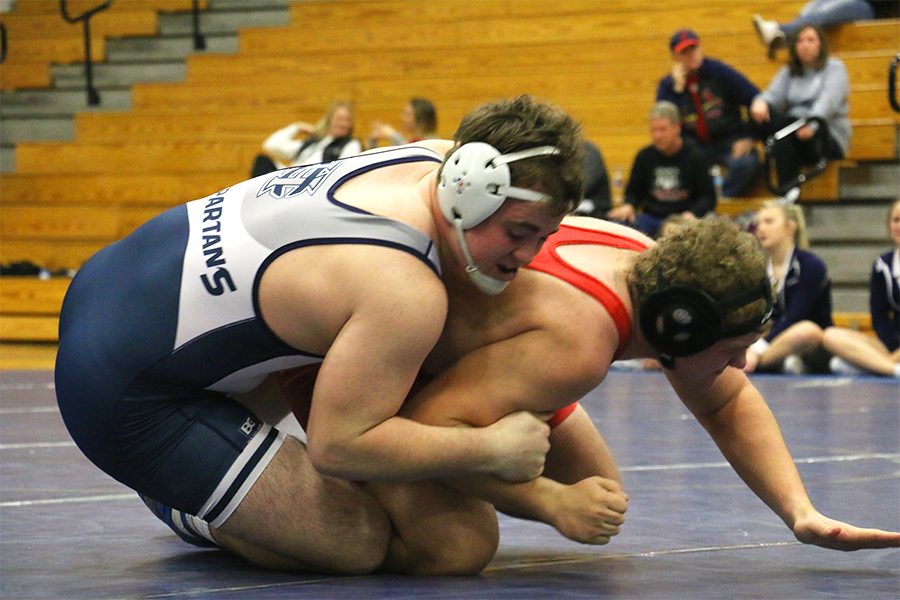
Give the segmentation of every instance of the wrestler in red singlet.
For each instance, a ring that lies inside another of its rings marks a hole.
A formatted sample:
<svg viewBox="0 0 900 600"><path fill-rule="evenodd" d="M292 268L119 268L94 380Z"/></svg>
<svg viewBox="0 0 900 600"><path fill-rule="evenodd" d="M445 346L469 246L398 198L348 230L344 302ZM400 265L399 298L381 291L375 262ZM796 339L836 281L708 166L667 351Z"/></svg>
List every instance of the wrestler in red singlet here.
<svg viewBox="0 0 900 600"><path fill-rule="evenodd" d="M606 284L567 263L558 253L558 247L567 245L586 244L641 252L648 248L645 244L635 239L605 231L577 227L563 224L558 231L548 238L540 252L526 268L546 273L573 285L592 296L604 307L613 319L619 335L619 344L615 354L614 361L628 344L631 336L632 322L623 302ZM549 422L551 427L555 427L564 421L575 409L577 402L557 411Z"/></svg>

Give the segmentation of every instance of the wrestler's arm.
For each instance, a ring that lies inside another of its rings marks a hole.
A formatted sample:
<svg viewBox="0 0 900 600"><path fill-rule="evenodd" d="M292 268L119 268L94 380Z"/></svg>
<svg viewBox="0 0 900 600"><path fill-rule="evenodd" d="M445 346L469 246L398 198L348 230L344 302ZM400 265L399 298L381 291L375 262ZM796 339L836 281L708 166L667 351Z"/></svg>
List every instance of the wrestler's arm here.
<svg viewBox="0 0 900 600"><path fill-rule="evenodd" d="M518 481L539 475L548 446L546 425L530 415L519 415L525 419L507 420L490 428L466 429L428 426L397 415L424 360L440 334L446 310L446 298L440 281L418 259L404 255L383 257L377 268L334 269L333 278L344 280L349 272L353 280L339 282L339 294L327 294L334 304L347 303L346 312L338 315L340 323L323 361L314 387L308 430L308 450L313 464L323 473L353 480L417 480L473 473L494 473ZM376 255L377 249L370 249L367 254Z"/></svg>
<svg viewBox="0 0 900 600"><path fill-rule="evenodd" d="M524 410L540 413L549 413L574 402L596 386L606 372L598 367L604 363L601 348L584 348L584 353L572 352L572 338L559 332L555 335L545 330L533 330L469 353L435 379L404 406L403 414L429 424L484 426L513 411ZM604 544L617 532L627 506L627 500L618 483L618 473L610 453L585 412L579 408L551 434L551 451L548 455L548 474L558 478L540 477L528 482L513 484L491 477L444 478L445 483L464 493L486 500L506 514L550 524L571 539L586 543Z"/></svg>
<svg viewBox="0 0 900 600"><path fill-rule="evenodd" d="M561 423L552 429L550 437L551 448L547 455L544 476L564 484L573 484L589 477L600 476L621 483L621 476L616 462L607 444L584 408L578 405L572 413Z"/></svg>
<svg viewBox="0 0 900 600"><path fill-rule="evenodd" d="M863 529L827 518L816 510L810 500L774 416L761 395L741 370L729 367L719 376L703 382L685 379L677 370L665 372L677 394L710 435L737 473L758 497L780 517L800 541L840 550L900 546L900 534L873 529Z"/></svg>

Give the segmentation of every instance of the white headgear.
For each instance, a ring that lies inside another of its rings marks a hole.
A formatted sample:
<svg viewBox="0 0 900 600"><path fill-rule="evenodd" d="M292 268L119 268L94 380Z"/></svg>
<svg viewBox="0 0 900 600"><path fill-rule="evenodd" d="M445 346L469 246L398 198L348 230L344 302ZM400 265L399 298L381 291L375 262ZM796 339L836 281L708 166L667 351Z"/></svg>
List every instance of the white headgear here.
<svg viewBox="0 0 900 600"><path fill-rule="evenodd" d="M451 223L459 220L462 228L467 229L474 227L496 212L507 198L529 201L544 201L549 199L548 195L532 190L511 186L511 177L508 163L531 157L560 154L559 149L553 146L541 146L503 155L491 145L481 142L470 142L462 145L452 153L443 166L438 188L439 204L444 215Z"/></svg>

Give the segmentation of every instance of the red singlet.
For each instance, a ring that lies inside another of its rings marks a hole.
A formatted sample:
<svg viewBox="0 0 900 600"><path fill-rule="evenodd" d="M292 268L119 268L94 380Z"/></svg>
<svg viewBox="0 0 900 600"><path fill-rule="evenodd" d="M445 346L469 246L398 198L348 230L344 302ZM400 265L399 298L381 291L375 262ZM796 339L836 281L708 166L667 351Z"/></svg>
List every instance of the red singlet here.
<svg viewBox="0 0 900 600"><path fill-rule="evenodd" d="M547 239L540 252L526 268L546 273L573 285L597 299L612 317L619 336L619 343L614 358L618 357L630 341L632 324L624 304L616 294L604 283L565 262L559 255L557 249L561 246L583 244L610 247L641 252L648 248L645 244L635 239L605 231L583 228L563 224L559 230ZM577 402L556 412L549 422L551 427L559 426L575 409Z"/></svg>

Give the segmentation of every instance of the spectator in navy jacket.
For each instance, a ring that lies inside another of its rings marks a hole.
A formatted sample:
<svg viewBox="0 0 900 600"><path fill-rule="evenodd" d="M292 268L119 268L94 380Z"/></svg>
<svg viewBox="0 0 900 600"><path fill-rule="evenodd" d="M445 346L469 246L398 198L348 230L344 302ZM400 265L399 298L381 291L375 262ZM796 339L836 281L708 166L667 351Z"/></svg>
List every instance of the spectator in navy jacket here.
<svg viewBox="0 0 900 600"><path fill-rule="evenodd" d="M877 337L849 329L833 327L825 330L823 341L824 347L835 355L830 362L831 371L846 374L872 373L900 378L900 200L896 200L888 212L888 230L895 248L876 259L873 265L870 282L870 309L873 328Z"/></svg>
<svg viewBox="0 0 900 600"><path fill-rule="evenodd" d="M759 89L742 74L727 64L704 56L699 37L693 30L683 29L676 32L670 40L669 45L674 63L671 74L660 80L655 100L672 102L679 107L682 120L682 133L697 143L706 154L710 163L725 166L727 172L722 184L722 196L735 197L744 195L754 180L761 163L755 147L755 129L746 116L753 99L760 93Z"/></svg>
<svg viewBox="0 0 900 600"><path fill-rule="evenodd" d="M804 373L810 370L826 372L829 357L822 347L824 330L833 325L832 316L831 284L825 264L816 256L807 250L808 242L802 209L798 205L769 201L758 211L756 235L763 250L769 257L768 274L777 293L773 316L773 326L767 334L748 349L746 371L759 370Z"/></svg>

